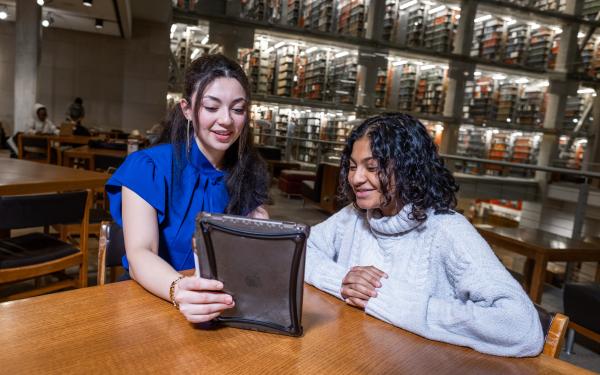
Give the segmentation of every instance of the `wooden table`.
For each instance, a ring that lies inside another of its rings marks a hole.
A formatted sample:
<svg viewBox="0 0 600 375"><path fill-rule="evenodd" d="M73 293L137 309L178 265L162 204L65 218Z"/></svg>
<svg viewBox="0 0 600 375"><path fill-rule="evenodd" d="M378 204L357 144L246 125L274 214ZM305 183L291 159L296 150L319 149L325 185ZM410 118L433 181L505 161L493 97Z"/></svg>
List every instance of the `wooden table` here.
<svg viewBox="0 0 600 375"><path fill-rule="evenodd" d="M191 326L171 304L150 294L132 280L98 287L87 288L0 304L0 363L4 374L116 373L239 374L326 374L330 373L391 374L583 374L587 371L547 356L523 359L495 357L478 353L473 350L425 339L371 317L310 286L305 287L303 318L304 337L296 338L231 328L203 329Z"/></svg>
<svg viewBox="0 0 600 375"><path fill-rule="evenodd" d="M572 240L568 238L536 229L526 228L516 228L494 227L487 225L477 225L478 232L492 245L500 246L510 251L526 256L528 259L525 272L526 284L530 285L529 294L532 300L538 304L541 300L547 264L550 261L583 262L600 262L600 246L595 245L581 241ZM596 273L596 280L600 274L600 263Z"/></svg>
<svg viewBox="0 0 600 375"><path fill-rule="evenodd" d="M94 172L52 165L17 159L5 158L0 158L0 195L7 195L30 194L83 189L93 189L103 187L110 175L105 173Z"/></svg>
<svg viewBox="0 0 600 375"><path fill-rule="evenodd" d="M96 162L96 157L106 157L124 160L127 156L127 151L125 150L108 149L100 148L93 148L87 145L63 151L63 166L73 167L74 159L82 159L87 161L88 165L88 169L94 171Z"/></svg>

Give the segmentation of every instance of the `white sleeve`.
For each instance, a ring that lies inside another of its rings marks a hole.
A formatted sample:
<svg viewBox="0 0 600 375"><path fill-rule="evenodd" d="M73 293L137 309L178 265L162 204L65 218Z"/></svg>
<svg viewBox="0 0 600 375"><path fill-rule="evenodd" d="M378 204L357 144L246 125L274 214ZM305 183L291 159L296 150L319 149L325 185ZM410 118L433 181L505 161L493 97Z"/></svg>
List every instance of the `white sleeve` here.
<svg viewBox="0 0 600 375"><path fill-rule="evenodd" d="M325 221L311 228L310 236L307 243L305 281L326 292L341 298L340 290L342 281L347 273L347 265L338 264L338 259L343 233L338 233L338 228L348 217L350 211L346 207Z"/></svg>

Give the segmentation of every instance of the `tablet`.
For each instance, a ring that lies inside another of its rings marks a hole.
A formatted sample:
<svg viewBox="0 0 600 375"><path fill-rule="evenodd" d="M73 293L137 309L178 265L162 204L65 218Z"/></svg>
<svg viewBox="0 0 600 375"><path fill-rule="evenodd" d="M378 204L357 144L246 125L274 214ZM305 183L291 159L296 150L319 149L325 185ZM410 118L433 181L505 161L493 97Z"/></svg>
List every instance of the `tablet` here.
<svg viewBox="0 0 600 375"><path fill-rule="evenodd" d="M220 324L234 327L295 336L302 335L301 320L306 242L309 232L309 227L303 224L273 220L253 219L239 216L201 212L196 219L196 227L194 239L194 250L197 257L197 274L204 278L221 280L224 286L224 291L233 296L236 305L231 309L225 310L215 321Z"/></svg>

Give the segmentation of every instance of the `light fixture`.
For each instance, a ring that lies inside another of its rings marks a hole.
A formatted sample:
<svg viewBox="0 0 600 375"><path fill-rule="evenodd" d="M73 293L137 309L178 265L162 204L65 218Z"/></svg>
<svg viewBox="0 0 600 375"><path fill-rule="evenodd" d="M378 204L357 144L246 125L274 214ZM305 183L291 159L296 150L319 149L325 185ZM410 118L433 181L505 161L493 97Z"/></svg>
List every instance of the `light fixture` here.
<svg viewBox="0 0 600 375"><path fill-rule="evenodd" d="M203 44L203 45L208 43L209 39L209 35L206 35L201 41L200 43Z"/></svg>
<svg viewBox="0 0 600 375"><path fill-rule="evenodd" d="M83 0L83 5L88 7L92 7L93 3L93 0Z"/></svg>
<svg viewBox="0 0 600 375"><path fill-rule="evenodd" d="M8 15L7 10L7 6L5 5L0 5L0 20L4 20L7 19Z"/></svg>
<svg viewBox="0 0 600 375"><path fill-rule="evenodd" d="M44 6L45 2L45 0L37 0L37 4L40 6Z"/></svg>
<svg viewBox="0 0 600 375"><path fill-rule="evenodd" d="M492 19L492 15L488 15L490 14L479 17L474 20L474 23L478 23L486 21Z"/></svg>
<svg viewBox="0 0 600 375"><path fill-rule="evenodd" d="M399 8L401 10L403 10L417 4L417 0L413 0L409 1L400 5Z"/></svg>
<svg viewBox="0 0 600 375"><path fill-rule="evenodd" d="M101 19L97 18L95 21L95 28L98 29L102 29L104 25L103 19Z"/></svg>
<svg viewBox="0 0 600 375"><path fill-rule="evenodd" d="M44 18L41 23L42 26L46 28L50 27L54 22L53 14L50 12L48 12Z"/></svg>

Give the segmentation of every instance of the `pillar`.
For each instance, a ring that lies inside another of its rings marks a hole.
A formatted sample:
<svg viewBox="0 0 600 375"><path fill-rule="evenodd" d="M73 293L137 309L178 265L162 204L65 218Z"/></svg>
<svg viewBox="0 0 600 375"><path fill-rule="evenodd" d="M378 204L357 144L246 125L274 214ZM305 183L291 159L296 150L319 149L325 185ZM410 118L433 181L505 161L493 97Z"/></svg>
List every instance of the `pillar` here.
<svg viewBox="0 0 600 375"><path fill-rule="evenodd" d="M455 154L458 140L458 131L463 113L462 112L464 102L465 84L468 79L472 76L475 68L473 64L465 63L458 61L451 61L449 65L448 76L448 86L445 99L443 116L452 118L451 122L445 122L444 129L442 135L442 142L440 148L440 152L448 154ZM469 56L472 43L474 26L474 21L477 9L477 2L473 0L461 0L461 16L454 40L453 53L465 56Z"/></svg>
<svg viewBox="0 0 600 375"><path fill-rule="evenodd" d="M36 101L37 89L38 68L40 57L41 7L37 4L35 0L23 0L16 3L15 48L14 123L14 132L25 131L29 122L31 121L33 107Z"/></svg>

